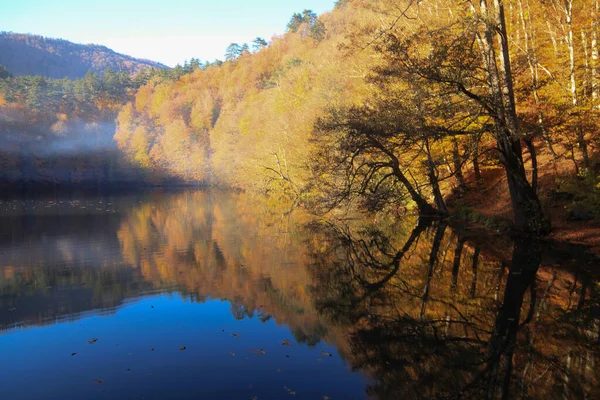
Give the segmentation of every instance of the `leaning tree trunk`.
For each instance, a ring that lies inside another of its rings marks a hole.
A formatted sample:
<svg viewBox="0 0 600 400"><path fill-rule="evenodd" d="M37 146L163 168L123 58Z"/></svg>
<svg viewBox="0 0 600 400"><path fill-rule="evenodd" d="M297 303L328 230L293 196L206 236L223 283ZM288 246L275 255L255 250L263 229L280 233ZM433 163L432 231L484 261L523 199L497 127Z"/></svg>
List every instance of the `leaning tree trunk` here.
<svg viewBox="0 0 600 400"><path fill-rule="evenodd" d="M400 167L400 162L398 158L394 153L372 137L370 137L370 144L374 147L378 149L388 157L390 161L389 165L395 178L402 184L409 194L411 198L416 204L421 215L437 215L439 214L438 210L428 203L412 184L410 182Z"/></svg>
<svg viewBox="0 0 600 400"><path fill-rule="evenodd" d="M434 200L437 210L440 214L444 215L449 214L442 194L440 189L438 176L436 172L435 164L431 155L428 139L426 137L424 140L425 148L427 155L428 178L433 192Z"/></svg>

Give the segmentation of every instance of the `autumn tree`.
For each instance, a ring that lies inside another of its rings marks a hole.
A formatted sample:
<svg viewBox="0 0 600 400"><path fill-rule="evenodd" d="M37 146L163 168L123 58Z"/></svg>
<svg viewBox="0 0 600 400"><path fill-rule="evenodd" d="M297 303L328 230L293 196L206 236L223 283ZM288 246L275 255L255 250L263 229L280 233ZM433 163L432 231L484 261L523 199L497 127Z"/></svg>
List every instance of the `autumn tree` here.
<svg viewBox="0 0 600 400"><path fill-rule="evenodd" d="M521 145L522 133L516 111L516 106L503 2L496 2L490 6L487 1L483 0L477 4L472 2L465 6L457 7L456 13L434 21L419 17L411 24L411 30L389 29L382 34L382 45L377 46L384 59L383 66L376 69L384 76L396 76L416 83L426 91L435 92L446 86L452 96L461 98L466 107L472 109L469 114L489 117L490 122L480 123L482 130L489 130L495 138L500 161L506 172L514 216L515 228L521 231L536 233L547 233L551 225L543 211L537 194L527 178L524 166ZM397 15L397 20L406 19L409 12L419 16L419 6L412 2L407 2L404 14Z"/></svg>

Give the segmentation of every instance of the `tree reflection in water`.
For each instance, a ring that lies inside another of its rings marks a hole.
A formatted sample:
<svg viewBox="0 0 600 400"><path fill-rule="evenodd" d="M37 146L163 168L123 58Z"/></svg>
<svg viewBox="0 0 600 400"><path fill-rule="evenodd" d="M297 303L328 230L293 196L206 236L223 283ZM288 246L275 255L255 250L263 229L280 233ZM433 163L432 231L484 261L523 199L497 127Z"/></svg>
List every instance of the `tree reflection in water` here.
<svg viewBox="0 0 600 400"><path fill-rule="evenodd" d="M509 244L444 222L425 220L394 223L354 221L343 224L319 221L299 212L255 203L243 195L217 191L191 192L82 200L37 204L11 215L5 215L0 226L0 331L20 324L35 325L52 324L64 319L75 320L89 311L112 314L128 299L159 291L179 292L191 301L202 302L209 298L228 299L231 313L237 319L256 318L288 326L298 342L314 345L322 341L335 345L347 364L370 377L369 395L374 398L600 398L598 369L600 293L597 276L590 271L597 260L581 249L522 237Z"/></svg>
<svg viewBox="0 0 600 400"><path fill-rule="evenodd" d="M317 309L334 323L348 327L351 333L349 361L353 368L367 371L373 380L368 393L376 398L395 398L400 394L408 398L511 398L515 397L592 398L598 395L599 374L595 366L598 349L598 290L583 265L552 267L547 264L556 264L557 249L548 250L548 244L531 238L516 238L512 245L512 260L505 266L458 229L449 231L446 222L420 221L410 230L395 226L387 233L381 228L356 228L328 223L313 223L308 228L312 235L320 235L320 248L313 248L311 269L315 277L314 299ZM582 283L572 279L577 274Z"/></svg>

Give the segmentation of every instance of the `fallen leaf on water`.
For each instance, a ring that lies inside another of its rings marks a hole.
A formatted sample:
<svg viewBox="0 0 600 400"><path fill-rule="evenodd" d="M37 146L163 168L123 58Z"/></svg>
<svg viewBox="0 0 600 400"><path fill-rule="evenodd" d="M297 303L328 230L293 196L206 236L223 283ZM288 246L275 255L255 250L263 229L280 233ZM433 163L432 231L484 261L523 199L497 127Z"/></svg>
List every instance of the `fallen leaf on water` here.
<svg viewBox="0 0 600 400"><path fill-rule="evenodd" d="M286 387L288 386L284 386L284 389L287 390L290 394L291 395L296 395L297 391L296 393L296 390L289 388Z"/></svg>
<svg viewBox="0 0 600 400"><path fill-rule="evenodd" d="M98 341L98 340L97 338L93 338L87 341L89 344L92 344Z"/></svg>
<svg viewBox="0 0 600 400"><path fill-rule="evenodd" d="M249 350L249 352L261 355L265 355L266 353L267 352L262 349L258 349L260 350Z"/></svg>

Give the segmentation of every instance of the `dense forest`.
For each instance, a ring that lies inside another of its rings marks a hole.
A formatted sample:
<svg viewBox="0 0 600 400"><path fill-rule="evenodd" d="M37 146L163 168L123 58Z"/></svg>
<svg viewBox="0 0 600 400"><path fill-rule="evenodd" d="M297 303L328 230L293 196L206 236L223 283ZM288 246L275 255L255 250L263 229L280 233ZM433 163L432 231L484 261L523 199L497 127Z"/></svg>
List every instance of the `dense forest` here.
<svg viewBox="0 0 600 400"><path fill-rule="evenodd" d="M61 143L66 120L84 124L70 126L92 152L114 141L94 141L98 134L86 131L88 124L96 122L99 129L117 115L113 164L101 155L94 161L85 155L83 162L93 162L97 171L92 177L74 179L81 169L77 161L65 168L66 175L54 174L50 180L57 184L87 180L102 182L134 180L148 184L180 183L216 185L289 197L318 212L358 207L374 211L412 209L424 214L456 214L475 221L487 213L511 218L515 229L536 234L549 233L557 200L566 219L587 220L600 217L600 183L597 159L597 114L600 101L597 18L600 11L598 0L586 0L573 7L573 0L452 1L340 0L331 12L318 16L308 9L291 17L285 34L247 44L232 43L226 50L224 62L186 64L168 78L159 75L141 79L108 72L93 79L118 81L119 95L110 89L88 90L90 77L63 85L55 104L42 106L29 98L31 85L20 96L12 94L19 78L5 78L0 90L1 140L10 144L15 158L3 158L2 181L32 181L30 171L45 171L38 157L26 156L35 143ZM41 120L40 112L48 117L40 126L52 128L47 131L26 131L17 124ZM50 96L57 81L45 81L44 95ZM60 171L56 164L48 164L47 171Z"/></svg>
<svg viewBox="0 0 600 400"><path fill-rule="evenodd" d="M107 67L114 70L125 71L131 74L136 73L148 68L167 68L162 64L148 60L143 60L117 53L107 47L90 44L77 44L61 39L47 38L39 35L21 34L10 32L0 32L0 64L7 68L12 74L21 76L30 75L37 75L60 79L65 78L74 79L83 78L87 72L102 73Z"/></svg>

